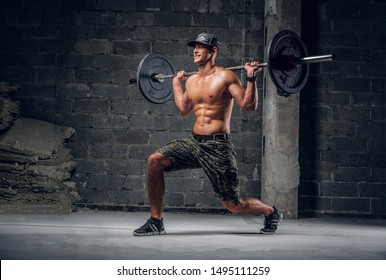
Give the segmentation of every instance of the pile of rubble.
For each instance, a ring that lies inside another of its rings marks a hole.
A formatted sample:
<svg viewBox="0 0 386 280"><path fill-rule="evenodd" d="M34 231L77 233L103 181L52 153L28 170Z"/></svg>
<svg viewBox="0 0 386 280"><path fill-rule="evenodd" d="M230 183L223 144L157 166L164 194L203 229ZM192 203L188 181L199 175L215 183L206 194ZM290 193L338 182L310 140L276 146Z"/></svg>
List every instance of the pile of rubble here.
<svg viewBox="0 0 386 280"><path fill-rule="evenodd" d="M0 214L19 214L23 213L56 214L70 213L74 203L79 197L73 182L66 181L71 177L71 172L76 165L72 158L71 152L65 145L66 141L74 134L75 130L69 127L59 126L51 123L33 119L23 118L18 118L9 129L0 133Z"/></svg>
<svg viewBox="0 0 386 280"><path fill-rule="evenodd" d="M5 130L9 128L18 117L20 109L20 102L11 99L11 95L19 89L21 85L15 84L10 84L6 82L0 82L0 132Z"/></svg>

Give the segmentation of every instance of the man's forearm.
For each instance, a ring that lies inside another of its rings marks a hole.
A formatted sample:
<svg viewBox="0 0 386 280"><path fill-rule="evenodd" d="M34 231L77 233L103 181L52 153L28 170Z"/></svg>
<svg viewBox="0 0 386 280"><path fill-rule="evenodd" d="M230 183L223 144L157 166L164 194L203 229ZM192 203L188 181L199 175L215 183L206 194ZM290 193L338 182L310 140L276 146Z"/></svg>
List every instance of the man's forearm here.
<svg viewBox="0 0 386 280"><path fill-rule="evenodd" d="M176 79L173 79L173 84L174 100L177 108L181 114L182 115L186 115L190 112L184 102L184 92L180 81Z"/></svg>
<svg viewBox="0 0 386 280"><path fill-rule="evenodd" d="M258 103L258 93L257 86L255 81L249 81L248 80L244 98L243 106L242 106L245 111L253 111L257 109Z"/></svg>

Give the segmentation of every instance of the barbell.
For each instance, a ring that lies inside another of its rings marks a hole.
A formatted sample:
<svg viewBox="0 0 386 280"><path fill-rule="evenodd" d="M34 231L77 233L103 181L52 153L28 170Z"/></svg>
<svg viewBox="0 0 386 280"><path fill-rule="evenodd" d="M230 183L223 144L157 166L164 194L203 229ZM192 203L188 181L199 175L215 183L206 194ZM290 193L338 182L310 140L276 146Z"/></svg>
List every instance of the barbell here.
<svg viewBox="0 0 386 280"><path fill-rule="evenodd" d="M331 54L314 56L308 56L308 51L304 43L297 34L289 30L283 30L276 34L271 41L267 49L268 62L258 63L256 67L267 67L269 72L270 77L277 88L277 93L282 96L286 96L301 91L307 82L310 70L309 64L314 63L327 62L335 60L335 55ZM176 71L169 57L161 53L153 53L145 56L138 65L136 78L130 79L129 83L136 83L140 91L146 99L153 103L160 104L164 103L170 99L173 95L173 91L171 79L176 76ZM232 71L243 70L244 65L225 68ZM184 75L188 77L198 72L185 72Z"/></svg>

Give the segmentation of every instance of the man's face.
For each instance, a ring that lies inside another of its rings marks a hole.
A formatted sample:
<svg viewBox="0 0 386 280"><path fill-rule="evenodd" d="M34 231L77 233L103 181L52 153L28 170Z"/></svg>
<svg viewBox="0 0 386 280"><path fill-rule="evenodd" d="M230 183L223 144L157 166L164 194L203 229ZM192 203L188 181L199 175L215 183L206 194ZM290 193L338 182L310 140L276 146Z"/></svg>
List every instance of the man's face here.
<svg viewBox="0 0 386 280"><path fill-rule="evenodd" d="M195 64L200 65L204 64L209 60L210 60L214 52L213 48L207 46L202 44L196 43L195 47L193 51L194 61Z"/></svg>

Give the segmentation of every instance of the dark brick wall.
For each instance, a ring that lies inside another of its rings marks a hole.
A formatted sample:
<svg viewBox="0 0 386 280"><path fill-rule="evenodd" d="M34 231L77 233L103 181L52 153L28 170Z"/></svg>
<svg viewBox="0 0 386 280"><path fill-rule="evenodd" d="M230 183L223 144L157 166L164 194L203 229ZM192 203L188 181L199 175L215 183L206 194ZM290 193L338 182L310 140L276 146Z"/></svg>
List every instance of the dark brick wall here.
<svg viewBox="0 0 386 280"><path fill-rule="evenodd" d="M0 7L0 80L19 82L22 87L16 98L22 101L22 115L76 128L76 133L69 143L78 164L72 179L76 181L82 198L81 205L103 208L138 209L147 205L145 189L146 158L155 149L173 139L186 136L190 133L193 123L192 116L186 118L180 117L172 100L163 105L151 104L144 99L135 85L129 83L129 79L135 77L138 63L147 53L162 52L170 56L176 69L195 70L190 51L186 46L186 41L203 31L213 31L222 42L218 63L225 66L242 65L244 57L248 59L262 57L264 1L172 0L5 0ZM242 195L260 195L260 164L261 111L246 114L235 107L232 127L238 154ZM183 209L212 209L220 206L212 194L211 187L202 170L190 170L168 174L166 178L167 186L165 206Z"/></svg>
<svg viewBox="0 0 386 280"><path fill-rule="evenodd" d="M250 59L263 56L264 0L197 0L5 0L0 7L0 80L19 82L22 86L16 97L22 102L22 115L74 127L77 131L69 144L78 162L73 178L82 197L81 205L120 209L140 209L147 204L145 190L146 157L159 146L175 138L186 136L191 130L193 117L180 118L172 101L160 106L146 102L135 86L127 82L135 76L137 66L142 57L151 52L162 52L169 55L177 69L195 70L190 51L185 45L186 41L203 30L215 32L223 43L218 61L220 65L229 66L243 64L242 58ZM299 215L386 215L386 135L385 101L386 74L386 3L381 0L320 0L303 2L302 16L303 28L302 36L311 54L336 53L337 62L311 65L311 76L301 96L300 151L301 179L299 205ZM242 195L260 196L261 136L261 111L245 113L235 107L232 127L238 154ZM220 205L213 197L210 184L201 170L188 170L167 174L166 207L208 211Z"/></svg>
<svg viewBox="0 0 386 280"><path fill-rule="evenodd" d="M386 2L379 0L344 0L338 1L321 0L317 1L303 1L302 21L303 25L303 38L312 54L335 52L337 58L336 62L312 65L312 73L308 84L301 96L300 150L301 178L299 209L302 215L327 215L386 216L386 210L386 52Z"/></svg>

